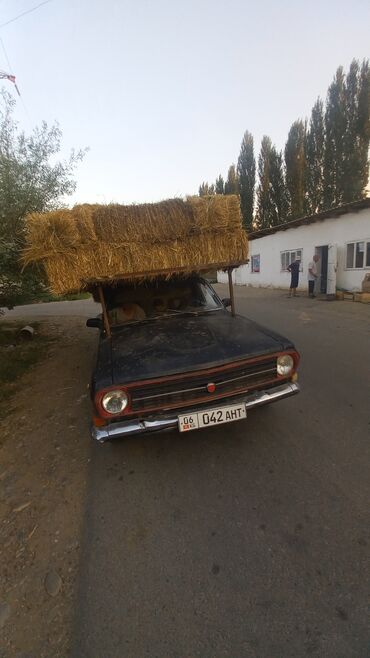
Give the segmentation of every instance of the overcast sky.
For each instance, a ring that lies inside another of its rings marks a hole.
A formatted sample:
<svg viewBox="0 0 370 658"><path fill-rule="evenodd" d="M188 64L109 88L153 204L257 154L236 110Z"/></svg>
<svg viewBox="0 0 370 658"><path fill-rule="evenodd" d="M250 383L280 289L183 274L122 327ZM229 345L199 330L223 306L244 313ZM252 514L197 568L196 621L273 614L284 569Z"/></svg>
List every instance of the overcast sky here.
<svg viewBox="0 0 370 658"><path fill-rule="evenodd" d="M243 0L53 0L35 11L0 29L12 70L17 79L23 102L18 102L17 117L26 131L44 119L48 122L59 121L64 135L64 149L89 146L90 150L77 173L78 186L72 202L142 202L195 193L203 180L213 181L220 172L225 176L229 165L237 160L242 136L247 129L254 135L256 152L263 134L268 134L279 148L283 148L290 125L296 118L308 116L318 95L324 96L338 64L348 68L352 58L362 59L370 55L370 0L249 1ZM42 0L0 0L0 25L36 5ZM8 71L9 65L0 46L0 68ZM6 82L6 87L13 92L12 84Z"/></svg>

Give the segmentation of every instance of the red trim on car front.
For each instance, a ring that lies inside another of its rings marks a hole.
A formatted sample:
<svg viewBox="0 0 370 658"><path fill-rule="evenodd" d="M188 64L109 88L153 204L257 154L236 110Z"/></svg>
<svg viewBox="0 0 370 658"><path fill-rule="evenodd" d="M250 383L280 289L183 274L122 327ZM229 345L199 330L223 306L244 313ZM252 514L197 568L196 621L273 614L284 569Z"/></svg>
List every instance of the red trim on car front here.
<svg viewBox="0 0 370 658"><path fill-rule="evenodd" d="M212 378L212 374L218 374L245 365L249 365L273 359L283 355L288 354L292 356L294 361L294 367L292 373L287 377L278 375L274 378L261 382L249 388L244 386L227 394L214 395L210 394L204 397L189 401L189 406L235 396L253 389L257 390L267 384L290 379L297 369L300 358L298 352L292 350L288 350L250 359L246 359L222 366L209 369L200 370L153 379L134 382L126 385L114 385L105 388L97 392L94 400L96 409L100 417L108 419L127 417L134 415L139 416L162 410L162 407L156 407L145 409L145 411L141 412L131 410L131 400L130 391L132 388L150 386L154 384L167 383L173 381L185 380L194 377L208 375ZM129 403L123 412L119 414L112 414L105 411L102 405L102 399L106 393L112 390L122 390L128 395ZM166 409L171 409L182 408L187 405L182 401L177 403L169 404Z"/></svg>

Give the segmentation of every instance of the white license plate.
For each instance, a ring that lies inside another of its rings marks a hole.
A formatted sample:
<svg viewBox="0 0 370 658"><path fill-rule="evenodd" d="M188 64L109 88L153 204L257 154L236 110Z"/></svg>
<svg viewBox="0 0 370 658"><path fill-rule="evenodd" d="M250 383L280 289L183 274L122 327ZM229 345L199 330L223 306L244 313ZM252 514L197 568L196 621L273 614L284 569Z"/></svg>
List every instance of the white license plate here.
<svg viewBox="0 0 370 658"><path fill-rule="evenodd" d="M246 409L244 404L240 404L214 409L210 409L195 413L185 414L178 417L179 429L180 432L184 432L210 426L231 422L246 418L247 414Z"/></svg>

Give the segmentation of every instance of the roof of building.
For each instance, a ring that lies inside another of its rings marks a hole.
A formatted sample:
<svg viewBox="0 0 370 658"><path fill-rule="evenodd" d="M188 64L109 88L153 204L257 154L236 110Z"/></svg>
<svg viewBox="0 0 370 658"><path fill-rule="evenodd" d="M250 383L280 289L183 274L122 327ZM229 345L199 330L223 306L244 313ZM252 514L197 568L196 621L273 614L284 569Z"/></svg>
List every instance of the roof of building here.
<svg viewBox="0 0 370 658"><path fill-rule="evenodd" d="M370 207L370 197L368 197L363 199L336 207L311 215L302 217L268 228L261 229L248 233L249 240L253 240L262 237L281 231L285 231L292 228L296 228L300 226L310 224L330 218L335 218L350 212L356 212Z"/></svg>

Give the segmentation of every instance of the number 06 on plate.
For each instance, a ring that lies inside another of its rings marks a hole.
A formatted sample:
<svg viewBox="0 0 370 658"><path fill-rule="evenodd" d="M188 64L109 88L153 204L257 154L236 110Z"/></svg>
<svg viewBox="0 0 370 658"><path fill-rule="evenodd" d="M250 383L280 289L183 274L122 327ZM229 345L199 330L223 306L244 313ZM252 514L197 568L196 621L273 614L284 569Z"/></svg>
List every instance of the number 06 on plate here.
<svg viewBox="0 0 370 658"><path fill-rule="evenodd" d="M243 419L247 417L246 409L244 404L240 404L214 409L205 410L200 412L186 414L178 416L179 430L180 432L184 432L206 427L235 421Z"/></svg>

